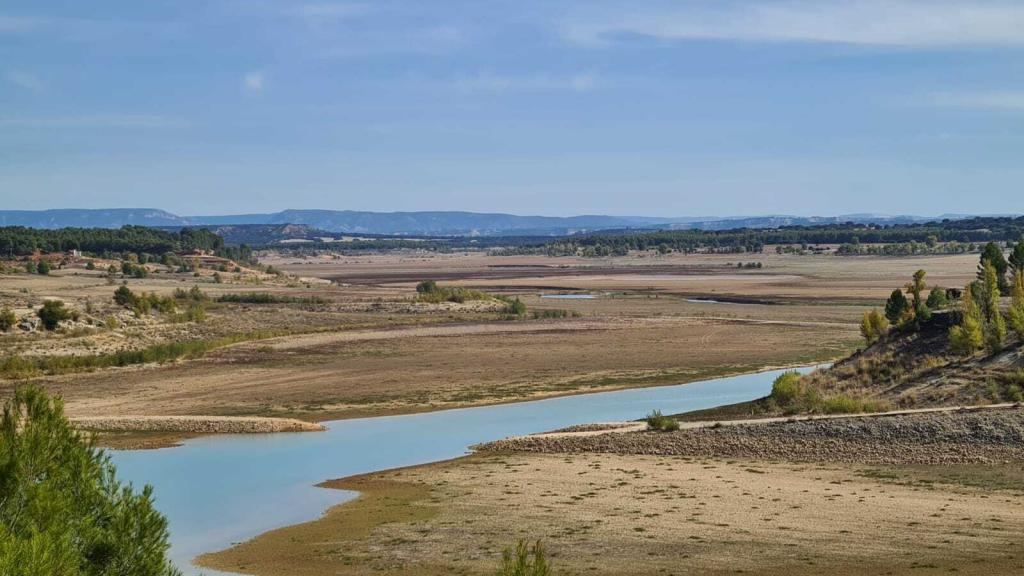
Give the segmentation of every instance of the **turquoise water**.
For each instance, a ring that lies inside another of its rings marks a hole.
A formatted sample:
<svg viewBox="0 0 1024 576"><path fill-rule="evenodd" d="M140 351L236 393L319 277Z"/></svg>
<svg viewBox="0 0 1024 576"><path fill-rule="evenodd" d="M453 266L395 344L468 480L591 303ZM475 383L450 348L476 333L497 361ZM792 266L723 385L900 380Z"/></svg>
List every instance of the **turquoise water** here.
<svg viewBox="0 0 1024 576"><path fill-rule="evenodd" d="M318 488L314 485L328 479L452 458L467 453L468 446L481 442L590 422L635 420L655 409L671 414L749 400L766 395L779 370L679 385L580 395L529 402L398 416L332 421L327 432L219 436L190 440L180 447L157 450L112 452L120 477L137 485L153 484L158 508L168 516L172 535L172 559L187 573L198 573L189 563L197 554L219 550L274 528L315 519L330 506L355 497L353 492Z"/></svg>

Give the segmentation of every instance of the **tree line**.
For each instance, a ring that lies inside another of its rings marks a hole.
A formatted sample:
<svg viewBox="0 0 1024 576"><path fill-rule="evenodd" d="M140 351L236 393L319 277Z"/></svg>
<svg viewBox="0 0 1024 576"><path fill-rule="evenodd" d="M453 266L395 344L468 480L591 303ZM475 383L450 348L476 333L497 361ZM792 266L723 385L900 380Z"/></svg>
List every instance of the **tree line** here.
<svg viewBox="0 0 1024 576"><path fill-rule="evenodd" d="M253 262L253 250L245 245L227 246L222 237L204 228L186 228L176 231L171 231L141 226L126 226L117 229L99 228L82 228L40 229L17 226L0 227L0 258L14 258L27 256L37 253L60 253L77 250L87 255L120 259L126 254L136 254L138 261L146 261L175 252L198 250L209 251L219 256L242 262Z"/></svg>
<svg viewBox="0 0 1024 576"><path fill-rule="evenodd" d="M637 233L628 231L604 232L560 238L537 246L523 246L506 250L505 254L591 255L600 256L625 254L632 250L688 253L702 251L729 253L760 252L765 245L787 245L833 244L848 245L847 252L855 252L851 247L866 244L891 244L904 243L913 252L938 243L978 244L992 241L1001 242L1016 241L1024 236L1024 217L981 217L962 220L950 220L921 224L879 225L864 225L851 223L814 226L795 226L770 229L698 230L667 230ZM921 248L912 248L911 242L920 244Z"/></svg>

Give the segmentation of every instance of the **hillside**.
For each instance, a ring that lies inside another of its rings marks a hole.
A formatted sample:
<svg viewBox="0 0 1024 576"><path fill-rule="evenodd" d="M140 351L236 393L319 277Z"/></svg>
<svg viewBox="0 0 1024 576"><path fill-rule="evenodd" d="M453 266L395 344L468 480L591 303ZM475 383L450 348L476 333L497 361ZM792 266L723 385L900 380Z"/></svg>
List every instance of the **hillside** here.
<svg viewBox="0 0 1024 576"><path fill-rule="evenodd" d="M805 390L822 398L849 398L875 409L902 409L947 406L981 405L1004 402L1020 402L1024 397L1024 341L1011 339L1001 352L990 354L983 352L966 358L953 353L949 345L949 328L954 322L954 314L947 312L936 312L917 332L901 333L896 331L872 345L824 369L816 371L802 378L801 383ZM801 413L805 410L780 406L771 396L760 400L683 414L680 418L687 421L746 418Z"/></svg>

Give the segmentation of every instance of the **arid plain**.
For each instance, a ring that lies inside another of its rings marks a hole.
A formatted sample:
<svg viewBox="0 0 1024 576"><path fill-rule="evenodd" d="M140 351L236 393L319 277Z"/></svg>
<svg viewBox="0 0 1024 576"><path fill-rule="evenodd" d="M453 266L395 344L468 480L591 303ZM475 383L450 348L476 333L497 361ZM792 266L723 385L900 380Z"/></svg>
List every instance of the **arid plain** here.
<svg viewBox="0 0 1024 576"><path fill-rule="evenodd" d="M42 376L34 379L63 396L71 416L164 415L229 415L290 416L309 420L418 411L617 388L674 383L770 367L837 359L857 345L859 317L867 305L876 305L918 267L927 267L935 284L963 286L972 271L972 256L889 259L816 256L745 255L744 260L762 262L761 270L736 269L737 256L639 256L609 259L498 257L475 254L408 253L370 256L264 257L264 261L295 276L286 280L216 282L170 273L127 282L132 291L163 294L197 285L212 299L231 293L264 292L317 303L211 305L205 323L126 322L121 329L71 332L61 336L1 335L6 349L22 355L89 354L179 340L216 340L244 334L241 342L225 345L189 361ZM47 276L0 276L0 295L16 309L49 297L63 299L73 306L100 308L98 315L117 311L110 301L114 288L99 273L71 268ZM522 319L507 320L493 303L479 302L430 304L416 301L415 283L429 279L522 299L529 311ZM595 299L571 300L540 297L567 292L592 294Z"/></svg>

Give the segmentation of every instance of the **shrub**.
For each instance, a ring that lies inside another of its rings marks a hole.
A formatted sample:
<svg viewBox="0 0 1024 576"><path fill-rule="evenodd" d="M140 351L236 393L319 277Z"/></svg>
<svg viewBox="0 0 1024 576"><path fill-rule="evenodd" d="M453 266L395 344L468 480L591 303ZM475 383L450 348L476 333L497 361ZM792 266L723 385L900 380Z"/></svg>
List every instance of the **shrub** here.
<svg viewBox="0 0 1024 576"><path fill-rule="evenodd" d="M553 576L553 572L547 560L545 550L541 542L537 541L532 547L527 544L525 540L519 540L515 550L505 549L503 553L502 564L496 576Z"/></svg>
<svg viewBox="0 0 1024 576"><path fill-rule="evenodd" d="M526 306L518 297L512 300L506 300L505 313L518 316L525 314L527 310Z"/></svg>
<svg viewBox="0 0 1024 576"><path fill-rule="evenodd" d="M5 405L0 426L0 529L0 574L91 576L126 574L145 576L170 576L179 574L166 557L169 546L168 522L153 507L152 487L146 486L139 494L116 480L116 470L106 455L72 429L64 415L61 401L49 397L38 388L20 388Z"/></svg>
<svg viewBox="0 0 1024 576"><path fill-rule="evenodd" d="M51 270L51 266L48 261L44 260L40 260L36 268L37 273L41 275L48 275Z"/></svg>
<svg viewBox="0 0 1024 576"><path fill-rule="evenodd" d="M423 302L438 303L448 301L448 302L463 303L470 300L491 300L492 296L482 291L457 287L441 287L431 280L418 283L416 289L418 294L417 299Z"/></svg>
<svg viewBox="0 0 1024 576"><path fill-rule="evenodd" d="M14 327L17 322L17 318L13 311L6 307L0 309L0 332L5 332Z"/></svg>
<svg viewBox="0 0 1024 576"><path fill-rule="evenodd" d="M928 308L932 310L941 310L949 307L950 303L947 291L945 288L937 287L933 287L928 296L925 303Z"/></svg>
<svg viewBox="0 0 1024 576"><path fill-rule="evenodd" d="M70 311L65 308L63 302L56 300L47 300L37 312L37 314L46 330L55 330L61 321L70 319L72 315Z"/></svg>
<svg viewBox="0 0 1024 576"><path fill-rule="evenodd" d="M671 417L664 416L660 410L653 410L645 419L648 425L649 429L664 432L679 430L679 422Z"/></svg>
<svg viewBox="0 0 1024 576"><path fill-rule="evenodd" d="M781 405L788 405L792 404L802 395L803 391L800 381L801 375L795 371L787 371L776 378L772 387L771 398Z"/></svg>

